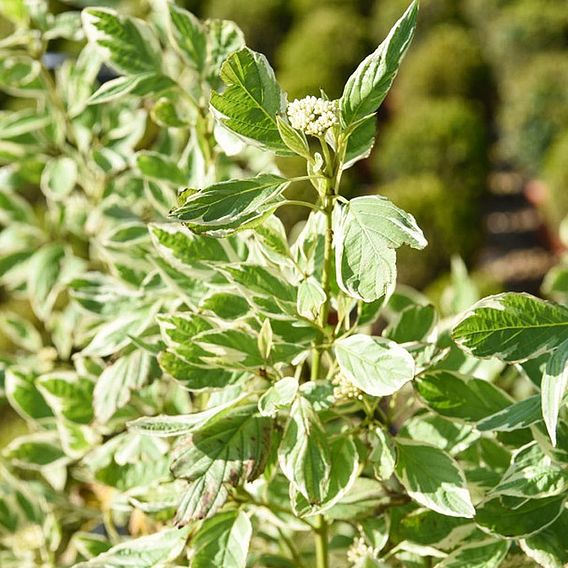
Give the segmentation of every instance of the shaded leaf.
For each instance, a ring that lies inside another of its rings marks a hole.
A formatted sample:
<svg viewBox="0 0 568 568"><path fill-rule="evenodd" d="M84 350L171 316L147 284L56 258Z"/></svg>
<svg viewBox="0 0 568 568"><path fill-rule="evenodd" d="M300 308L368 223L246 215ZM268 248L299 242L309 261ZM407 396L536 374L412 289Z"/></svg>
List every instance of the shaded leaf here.
<svg viewBox="0 0 568 568"><path fill-rule="evenodd" d="M185 479L190 483L181 501L176 519L177 524L184 524L193 519L205 518L215 513L227 498L229 485L235 486L241 483L255 479L263 470L270 448L272 423L270 419L254 414L256 407L244 406L222 412L204 426L178 442L173 451L171 469L174 477Z"/></svg>

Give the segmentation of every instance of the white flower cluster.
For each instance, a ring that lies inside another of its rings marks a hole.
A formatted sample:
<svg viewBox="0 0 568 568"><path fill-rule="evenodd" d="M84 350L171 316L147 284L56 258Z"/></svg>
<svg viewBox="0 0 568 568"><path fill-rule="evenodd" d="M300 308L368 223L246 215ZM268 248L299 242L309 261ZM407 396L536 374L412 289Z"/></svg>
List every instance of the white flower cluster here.
<svg viewBox="0 0 568 568"><path fill-rule="evenodd" d="M338 121L338 106L337 101L330 101L312 96L308 96L302 99L296 99L287 106L288 117L293 128L302 131L306 134L314 136L323 136L329 128L333 127Z"/></svg>
<svg viewBox="0 0 568 568"><path fill-rule="evenodd" d="M333 395L336 401L363 400L363 393L345 377L338 373L331 382L334 386Z"/></svg>
<svg viewBox="0 0 568 568"><path fill-rule="evenodd" d="M347 558L349 562L353 565L357 565L367 558L374 558L378 555L379 551L371 546L367 545L362 537L359 537L354 540L352 545L349 549L347 553Z"/></svg>

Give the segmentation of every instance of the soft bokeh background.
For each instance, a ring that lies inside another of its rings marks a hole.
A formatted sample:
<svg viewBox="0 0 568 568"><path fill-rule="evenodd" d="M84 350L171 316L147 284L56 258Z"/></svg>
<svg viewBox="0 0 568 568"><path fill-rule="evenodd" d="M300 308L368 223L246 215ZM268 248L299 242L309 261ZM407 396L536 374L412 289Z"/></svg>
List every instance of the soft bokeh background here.
<svg viewBox="0 0 568 568"><path fill-rule="evenodd" d="M431 243L425 252L402 250L399 264L403 282L436 292L454 254L462 256L490 291L500 287L535 291L558 251L557 227L568 211L568 4L565 0L422 0L418 33L390 95L379 114L379 140L370 159L350 171L346 181L351 194L381 192L415 215ZM324 89L330 97L339 97L344 82L359 61L379 43L408 4L407 0L187 0L178 2L199 16L233 19L241 26L251 47L267 54L291 100ZM51 1L53 12L90 5L107 5L144 18L152 8L152 0ZM283 159L279 165L287 174L301 174L301 163ZM70 47L59 41L50 48L63 53ZM285 212L287 224L293 224L297 211Z"/></svg>

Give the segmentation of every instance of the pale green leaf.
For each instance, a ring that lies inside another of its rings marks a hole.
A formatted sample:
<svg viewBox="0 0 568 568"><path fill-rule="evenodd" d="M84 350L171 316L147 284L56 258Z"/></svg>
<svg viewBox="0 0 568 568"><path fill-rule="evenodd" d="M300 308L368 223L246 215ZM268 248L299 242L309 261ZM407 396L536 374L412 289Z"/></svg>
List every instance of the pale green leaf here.
<svg viewBox="0 0 568 568"><path fill-rule="evenodd" d="M412 216L397 207L387 199L381 196L376 195L355 198L342 208L336 208L334 215L334 241L337 276L338 284L345 293L357 299L367 302L371 302L391 292L396 280L395 249L404 244L420 249L426 246L427 242Z"/></svg>
<svg viewBox="0 0 568 568"><path fill-rule="evenodd" d="M34 109L24 109L19 111L4 111L0 112L0 140L4 140L16 137L25 134L39 131L51 123L51 116L44 112L39 112Z"/></svg>
<svg viewBox="0 0 568 568"><path fill-rule="evenodd" d="M427 405L441 415L468 421L477 422L510 406L513 401L507 394L486 380L470 377L449 371L427 371L416 378L414 386Z"/></svg>
<svg viewBox="0 0 568 568"><path fill-rule="evenodd" d="M228 250L224 243L214 238L192 234L182 223L159 224L150 224L150 234L155 247L159 255L169 264L175 268L191 275L202 276L204 272L208 274L212 271L201 262L227 262L231 260Z"/></svg>
<svg viewBox="0 0 568 568"><path fill-rule="evenodd" d="M88 424L93 418L93 392L95 385L92 380L80 377L70 371L54 371L39 377L37 381L37 387L56 415L61 416L68 420L81 424Z"/></svg>
<svg viewBox="0 0 568 568"><path fill-rule="evenodd" d="M555 463L542 449L537 442L533 442L514 452L511 464L496 487L492 490L491 495L504 495L527 498L542 498L562 494L568 492L568 471L563 467Z"/></svg>
<svg viewBox="0 0 568 568"><path fill-rule="evenodd" d="M344 170L349 168L358 161L367 158L370 154L375 143L376 127L377 120L375 115L371 115L356 125L348 137L346 151L342 166Z"/></svg>
<svg viewBox="0 0 568 568"><path fill-rule="evenodd" d="M84 355L95 355L104 357L112 354L132 343L132 337L140 336L153 322L156 314L160 307L159 303L139 307L130 311L102 324L97 330L94 336L83 352Z"/></svg>
<svg viewBox="0 0 568 568"><path fill-rule="evenodd" d="M252 534L252 526L248 517L243 511L231 510L217 515L205 521L201 526L192 541L192 546L194 553L191 564L193 568L234 568L245 568L248 550Z"/></svg>
<svg viewBox="0 0 568 568"><path fill-rule="evenodd" d="M346 126L351 126L376 111L386 96L398 71L399 65L407 50L412 39L416 25L418 2L414 1L392 29L387 37L371 55L364 59L346 83L340 102L342 117Z"/></svg>
<svg viewBox="0 0 568 568"><path fill-rule="evenodd" d="M525 428L542 420L542 412L540 395L536 395L517 402L494 414L483 419L477 424L477 428L481 431L497 431L506 432Z"/></svg>
<svg viewBox="0 0 568 568"><path fill-rule="evenodd" d="M147 24L141 20L121 15L113 10L102 8L88 8L82 12L83 24L88 40L97 45L100 51L111 65L118 71L127 75L133 75L145 73L159 73L161 67L158 41Z"/></svg>
<svg viewBox="0 0 568 568"><path fill-rule="evenodd" d="M97 381L94 391L94 396L93 400L95 415L100 422L104 423L110 419L116 411L126 405L129 401L132 393L141 389L149 379L152 369L153 358L147 351L137 350L123 356L104 369Z"/></svg>
<svg viewBox="0 0 568 568"><path fill-rule="evenodd" d="M397 438L396 442L398 453L396 472L400 481L412 498L420 504L441 514L456 517L474 518L475 512L467 487L464 475L457 463L445 452L435 447L412 441Z"/></svg>
<svg viewBox="0 0 568 568"><path fill-rule="evenodd" d="M175 560L185 546L188 535L188 529L175 529L163 529L151 535L125 541L111 548L107 551L86 562L75 564L73 568L154 568L167 562Z"/></svg>
<svg viewBox="0 0 568 568"><path fill-rule="evenodd" d="M485 540L487 541L473 542L459 548L454 551L437 565L441 568L498 568L506 556L510 546L509 542L505 541Z"/></svg>
<svg viewBox="0 0 568 568"><path fill-rule="evenodd" d="M356 445L351 437L340 437L330 441L329 447L331 468L329 478L329 488L321 504L309 504L305 497L301 493L297 492L293 504L295 514L302 517L324 513L330 509L346 495L356 481L360 469L359 456Z"/></svg>
<svg viewBox="0 0 568 568"><path fill-rule="evenodd" d="M361 522L361 528L367 542L372 546L375 551L381 551L385 546L389 540L390 524L390 519L389 515L385 513L379 517L363 519Z"/></svg>
<svg viewBox="0 0 568 568"><path fill-rule="evenodd" d="M52 411L37 387L34 374L15 369L8 368L5 374L5 393L11 407L21 416L25 419L39 420L53 415Z"/></svg>
<svg viewBox="0 0 568 568"><path fill-rule="evenodd" d="M156 102L152 108L151 113L152 120L162 127L173 127L171 128L185 127L189 126L188 118L185 115L178 107L175 102L166 97L162 97Z"/></svg>
<svg viewBox="0 0 568 568"><path fill-rule="evenodd" d="M15 313L11 312L0 312L0 329L6 337L16 345L30 352L37 352L42 348L43 342L40 334L31 322Z"/></svg>
<svg viewBox="0 0 568 568"><path fill-rule="evenodd" d="M272 420L255 414L256 406L245 406L223 411L203 427L178 442L173 451L171 469L174 477L185 479L190 482L181 500L176 519L177 524L184 524L194 519L204 518L215 513L227 498L229 485L233 486L255 479L263 470L270 450L272 430Z"/></svg>
<svg viewBox="0 0 568 568"><path fill-rule="evenodd" d="M515 506L507 505L503 499L498 497L485 502L478 507L475 521L481 528L493 535L509 538L527 538L541 531L556 521L563 511L566 495L560 495L541 499L522 500Z"/></svg>
<svg viewBox="0 0 568 568"><path fill-rule="evenodd" d="M525 554L537 562L541 566L548 568L564 568L568 562L568 549L566 546L566 536L568 533L568 511L565 510L555 522L536 534L518 542Z"/></svg>
<svg viewBox="0 0 568 568"><path fill-rule="evenodd" d="M238 404L243 397L240 397L217 406L212 407L202 411L184 415L162 415L150 417L142 417L128 423L129 430L152 436L161 437L170 437L188 434L198 428L202 428L214 417L221 412Z"/></svg>
<svg viewBox="0 0 568 568"><path fill-rule="evenodd" d="M243 229L253 227L274 211L283 201L281 195L290 182L285 178L272 174L262 174L254 178L243 180L231 180L217 183L199 191L194 192L186 199L185 203L171 212L172 217L186 223L193 232L217 236L226 236Z"/></svg>
<svg viewBox="0 0 568 568"><path fill-rule="evenodd" d="M206 297L200 305L200 309L206 311L210 311L222 319L229 320L234 320L243 317L250 311L250 307L246 299L239 294L226 292L217 292Z"/></svg>
<svg viewBox="0 0 568 568"><path fill-rule="evenodd" d="M343 520L351 522L358 517L367 517L374 514L376 510L384 504L387 493L383 485L378 481L373 479L362 477L358 477L346 494L330 509L326 511L326 517L336 520Z"/></svg>
<svg viewBox="0 0 568 568"><path fill-rule="evenodd" d="M311 404L304 397L296 399L291 409L290 415L279 449L279 462L283 473L298 491L305 497L308 502L317 504L323 501L329 489L331 466L331 454L326 434L320 421Z"/></svg>
<svg viewBox="0 0 568 568"><path fill-rule="evenodd" d="M401 520L397 530L399 538L425 546L431 546L441 550L452 549L478 529L472 520L462 518L446 516L428 509L421 508L412 511Z"/></svg>
<svg viewBox="0 0 568 568"><path fill-rule="evenodd" d="M312 159L307 139L304 133L295 129L285 120L279 116L277 116L277 126L282 140L291 151L309 161Z"/></svg>
<svg viewBox="0 0 568 568"><path fill-rule="evenodd" d="M451 455L455 455L460 453L472 445L481 436L473 426L450 420L435 414L421 414L413 417L406 421L399 431L400 435L416 441L431 444L447 452Z"/></svg>
<svg viewBox="0 0 568 568"><path fill-rule="evenodd" d="M20 436L3 449L2 456L6 459L12 462L12 464L22 468L38 471L45 467L54 467L65 464L67 459L62 449L56 434L52 432L38 432L36 433Z"/></svg>
<svg viewBox="0 0 568 568"><path fill-rule="evenodd" d="M299 314L311 320L316 320L320 311L321 306L323 305L326 299L326 295L323 289L317 280L313 277L309 277L309 278L301 282L298 288L297 305L297 309Z"/></svg>
<svg viewBox="0 0 568 568"><path fill-rule="evenodd" d="M402 347L388 339L360 334L356 334L340 340L335 343L335 350L338 363L341 371L349 381L362 391L373 396L388 396L398 391L405 384L413 379L415 370L414 362L410 354Z"/></svg>
<svg viewBox="0 0 568 568"><path fill-rule="evenodd" d="M62 156L60 157L51 159L46 165L42 173L41 180L41 188L44 194L49 198L56 200L61 200L67 197L73 190L77 181L78 175L78 170L76 162L70 158Z"/></svg>
<svg viewBox="0 0 568 568"><path fill-rule="evenodd" d="M8 55L4 53L0 62L0 85L9 92L20 88L24 88L37 78L41 70L41 66L39 62L26 55Z"/></svg>
<svg viewBox="0 0 568 568"><path fill-rule="evenodd" d="M65 248L61 245L56 243L51 243L45 245L36 252L31 258L28 269L28 281L27 286L28 292L33 309L38 318L43 319L48 317L57 298L58 292L57 285L62 269L63 261L66 254Z"/></svg>
<svg viewBox="0 0 568 568"><path fill-rule="evenodd" d="M223 125L237 135L261 147L282 155L289 155L291 152L281 138L275 116L285 111L285 96L277 82L272 69L264 56L246 48L230 54L221 67L221 76L227 88L221 93L213 92L211 98L211 105L218 114Z"/></svg>
<svg viewBox="0 0 568 568"><path fill-rule="evenodd" d="M497 357L508 362L516 362L534 358L558 346L568 339L568 308L554 303L545 301L525 293L505 293L486 298L474 305L453 329L452 336L458 345L467 352L477 357Z"/></svg>
<svg viewBox="0 0 568 568"><path fill-rule="evenodd" d="M377 427L370 432L370 441L372 449L369 455L369 460L373 467L376 477L383 481L388 481L394 472L396 461L396 447L391 437L380 427Z"/></svg>
<svg viewBox="0 0 568 568"><path fill-rule="evenodd" d="M556 445L556 432L558 417L563 400L564 395L568 386L568 339L556 349L547 362L545 371L542 378L541 387L541 396L542 414L550 437L553 445Z"/></svg>
<svg viewBox="0 0 568 568"><path fill-rule="evenodd" d="M34 212L26 200L14 192L6 190L0 190L0 222L3 225L8 226L11 221L30 223L34 223Z"/></svg>
<svg viewBox="0 0 568 568"><path fill-rule="evenodd" d="M420 305L416 304L408 306L402 310L384 331L384 336L399 343L425 340L437 322L437 314L435 308L431 305Z"/></svg>
<svg viewBox="0 0 568 568"><path fill-rule="evenodd" d="M295 397L298 390L298 380L293 377L284 377L269 388L260 398L258 404L259 412L264 416L272 416L276 415L277 411L290 406Z"/></svg>
<svg viewBox="0 0 568 568"><path fill-rule="evenodd" d="M131 93L139 96L156 95L174 86L175 82L167 76L157 73L149 72L126 76L121 76L104 83L96 92L91 95L87 102L90 105L98 105L114 101Z"/></svg>
<svg viewBox="0 0 568 568"><path fill-rule="evenodd" d="M219 77L222 65L229 55L245 46L245 41L243 33L235 23L229 20L213 19L205 21L208 49L208 64L209 70L208 79L210 83L214 88L218 88L222 83Z"/></svg>
<svg viewBox="0 0 568 568"><path fill-rule="evenodd" d="M187 64L201 73L205 69L207 54L207 39L204 27L198 19L188 11L171 4L168 6L169 12L169 30L173 45L182 56Z"/></svg>
<svg viewBox="0 0 568 568"><path fill-rule="evenodd" d="M154 151L143 150L136 154L136 166L142 175L151 179L168 182L177 186L181 186L187 183L188 174L182 171L174 161L167 156Z"/></svg>

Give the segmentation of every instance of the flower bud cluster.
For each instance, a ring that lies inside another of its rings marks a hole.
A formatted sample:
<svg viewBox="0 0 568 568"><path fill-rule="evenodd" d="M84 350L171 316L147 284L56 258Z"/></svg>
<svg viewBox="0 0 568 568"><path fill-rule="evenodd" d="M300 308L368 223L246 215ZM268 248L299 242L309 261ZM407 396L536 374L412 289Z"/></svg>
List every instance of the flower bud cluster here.
<svg viewBox="0 0 568 568"><path fill-rule="evenodd" d="M354 384L341 374L337 374L331 381L334 386L333 395L336 401L363 400L363 393Z"/></svg>
<svg viewBox="0 0 568 568"><path fill-rule="evenodd" d="M349 562L353 565L358 565L359 563L367 558L374 558L378 556L379 551L371 546L368 545L362 537L357 537L353 542L347 553L347 558Z"/></svg>
<svg viewBox="0 0 568 568"><path fill-rule="evenodd" d="M291 126L296 129L313 136L324 136L328 129L338 123L338 105L337 101L330 101L312 96L308 96L302 99L297 99L290 103L287 110Z"/></svg>

